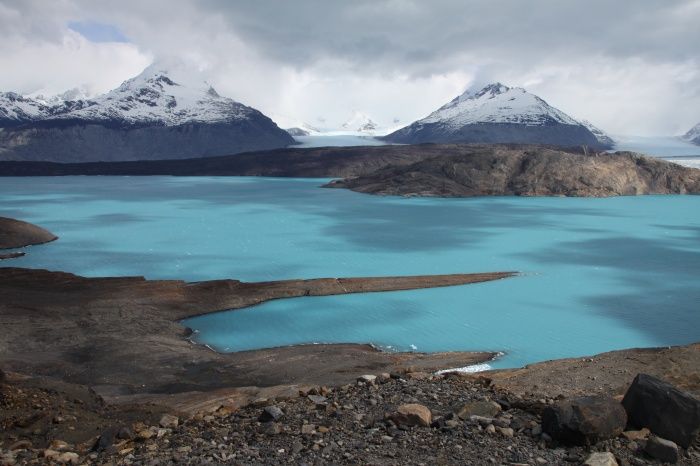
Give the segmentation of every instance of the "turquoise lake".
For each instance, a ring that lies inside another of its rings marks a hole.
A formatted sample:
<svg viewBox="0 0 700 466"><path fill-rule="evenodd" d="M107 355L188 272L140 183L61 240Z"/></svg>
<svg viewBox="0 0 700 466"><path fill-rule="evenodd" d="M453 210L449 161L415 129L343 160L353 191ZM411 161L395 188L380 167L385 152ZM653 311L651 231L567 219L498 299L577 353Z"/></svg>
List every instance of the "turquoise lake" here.
<svg viewBox="0 0 700 466"><path fill-rule="evenodd" d="M318 188L325 180L297 179L184 177L50 177L42 178L0 178L0 214L40 224L60 236L59 242L27 248L27 257L0 262L0 266L44 268L92 276L143 275L149 278L177 278L191 281L230 278L252 281L304 278L458 273L515 270L522 276L483 284L413 291L275 300L253 308L189 319L183 323L197 330L197 339L225 352L303 343L368 342L389 350L445 351L450 350L492 350L506 353L491 365L507 368L553 358L588 355L613 349L684 344L700 340L700 196L648 196L599 199L567 198L516 198L432 199L376 197L343 190Z"/></svg>

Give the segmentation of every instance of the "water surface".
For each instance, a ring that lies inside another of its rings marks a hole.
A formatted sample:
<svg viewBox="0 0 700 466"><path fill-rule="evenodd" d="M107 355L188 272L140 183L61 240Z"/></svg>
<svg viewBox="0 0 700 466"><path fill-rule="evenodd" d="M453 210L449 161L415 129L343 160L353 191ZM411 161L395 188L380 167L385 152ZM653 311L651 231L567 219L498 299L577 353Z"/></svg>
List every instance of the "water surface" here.
<svg viewBox="0 0 700 466"><path fill-rule="evenodd" d="M0 178L0 214L39 223L61 237L57 242L28 248L26 258L0 262L0 266L37 267L69 271L88 276L143 275L147 277L198 280L233 278L251 281L297 278L455 273L515 270L524 272L522 277L481 284L427 290L280 300L243 310L190 319L184 323L200 331L197 338L221 350L232 351L301 343L326 342L369 342L391 350L491 350L507 352L496 366L513 366L553 358L583 355L627 347L683 344L700 340L700 196L648 196L601 199L545 198L407 199L370 196L349 191L317 188L327 180L312 179L127 177Z"/></svg>

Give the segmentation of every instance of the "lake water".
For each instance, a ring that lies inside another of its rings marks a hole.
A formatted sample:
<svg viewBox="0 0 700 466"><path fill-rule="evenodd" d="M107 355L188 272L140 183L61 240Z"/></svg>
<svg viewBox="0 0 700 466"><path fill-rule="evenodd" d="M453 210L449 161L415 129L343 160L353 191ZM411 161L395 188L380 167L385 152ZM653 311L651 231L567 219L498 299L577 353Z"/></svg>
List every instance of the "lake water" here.
<svg viewBox="0 0 700 466"><path fill-rule="evenodd" d="M0 266L34 267L68 271L88 276L143 275L149 278L272 280L298 278L433 274L516 270L523 276L491 283L425 290L279 300L248 309L189 319L184 323L198 330L197 338L223 352L313 342L369 342L390 350L492 350L506 352L493 366L517 366L546 359L586 355L619 348L683 344L700 340L700 196L648 196L601 199L565 198L514 198L430 199L376 197L343 190L318 188L325 180L311 179L128 177L49 177L41 178L0 178L0 215L20 218L43 225L61 237L58 242L27 248L27 257L0 262Z"/></svg>

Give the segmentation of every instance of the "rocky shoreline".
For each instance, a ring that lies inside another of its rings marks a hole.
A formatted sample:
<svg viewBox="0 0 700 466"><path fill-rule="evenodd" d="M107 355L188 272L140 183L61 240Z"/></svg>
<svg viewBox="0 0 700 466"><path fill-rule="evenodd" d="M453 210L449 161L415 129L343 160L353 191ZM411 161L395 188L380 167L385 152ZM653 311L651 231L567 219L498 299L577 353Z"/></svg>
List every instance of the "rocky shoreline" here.
<svg viewBox="0 0 700 466"><path fill-rule="evenodd" d="M254 305L271 299L463 285L512 277L514 272L403 277L334 278L251 283L229 280L189 283L178 281L149 281L142 277L86 278L63 272L0 267L0 322L7 331L0 334L0 464L221 464L273 464L281 461L299 464L556 464L649 465L652 457L671 458L679 464L700 464L696 439L671 445L649 432L623 434L616 428L583 446L566 445L544 421L543 413L558 403L574 402L583 395L621 398L636 374L644 372L672 383L689 394L690 406L696 406L700 388L700 343L682 347L618 351L585 358L550 361L519 369L487 372L474 375L436 375L437 370L477 364L493 359L494 353L461 352L429 354L381 352L368 345L307 345L223 354L189 342L189 331L177 322L191 316ZM40 239L53 235L41 229ZM480 411L485 407L499 410L487 413Z"/></svg>
<svg viewBox="0 0 700 466"><path fill-rule="evenodd" d="M677 390L648 375L642 385L627 375L621 393L607 390L610 372L604 366L614 360L619 372L630 369L627 361L643 364L659 377L682 368L695 398L700 391L697 373L700 345L662 349L629 350L553 363L571 367L584 365L599 376L592 382L601 388L592 398L569 395L560 375L531 368L475 374L452 373L438 375L412 368L387 373L365 374L346 384L295 386L260 395L244 404L222 402L191 413L155 405L107 406L94 393L82 387L10 375L0 386L0 426L0 464L41 464L48 463L118 465L215 464L362 464L385 465L403 464L538 465L640 466L670 462L682 465L700 465L700 447L696 434L691 442L680 445L657 436L658 424L649 429L627 420L635 415L654 412L655 406L665 406L674 416L675 431L665 433L683 443L683 433L698 427L698 399L683 395L690 404L662 404L669 391ZM527 385L501 386L498 377L527 374L539 378L543 392L533 393ZM628 408L633 398L644 399L650 392L663 402ZM562 414L571 406L589 406L573 419ZM691 366L674 363L692 354ZM563 427L583 437L561 436ZM664 368L657 362L662 360L676 367ZM648 381L661 384L661 390L654 390ZM684 411L676 412L669 406L683 406Z"/></svg>
<svg viewBox="0 0 700 466"><path fill-rule="evenodd" d="M59 239L54 234L38 226L22 221L5 217L0 217L0 250L21 248L32 245L47 243ZM4 255L8 256L19 253L10 253Z"/></svg>

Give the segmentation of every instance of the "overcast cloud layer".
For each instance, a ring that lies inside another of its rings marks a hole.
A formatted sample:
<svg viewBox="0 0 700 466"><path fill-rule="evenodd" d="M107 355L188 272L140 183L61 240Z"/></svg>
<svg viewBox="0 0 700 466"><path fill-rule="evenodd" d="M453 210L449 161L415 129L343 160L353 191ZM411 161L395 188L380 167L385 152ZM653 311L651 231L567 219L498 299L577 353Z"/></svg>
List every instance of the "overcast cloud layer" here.
<svg viewBox="0 0 700 466"><path fill-rule="evenodd" d="M532 0L455 0L287 1L164 0L105 2L86 0L0 0L0 90L51 94L81 86L92 94L109 90L140 71L152 61L177 58L208 79L220 93L257 108L286 124L296 120L317 124L324 118L329 126L344 121L355 109L369 114L380 123L390 125L395 118L404 123L420 118L470 87L497 80L512 86L523 86L574 117L587 119L613 134L656 135L681 134L700 120L700 0Z"/></svg>

